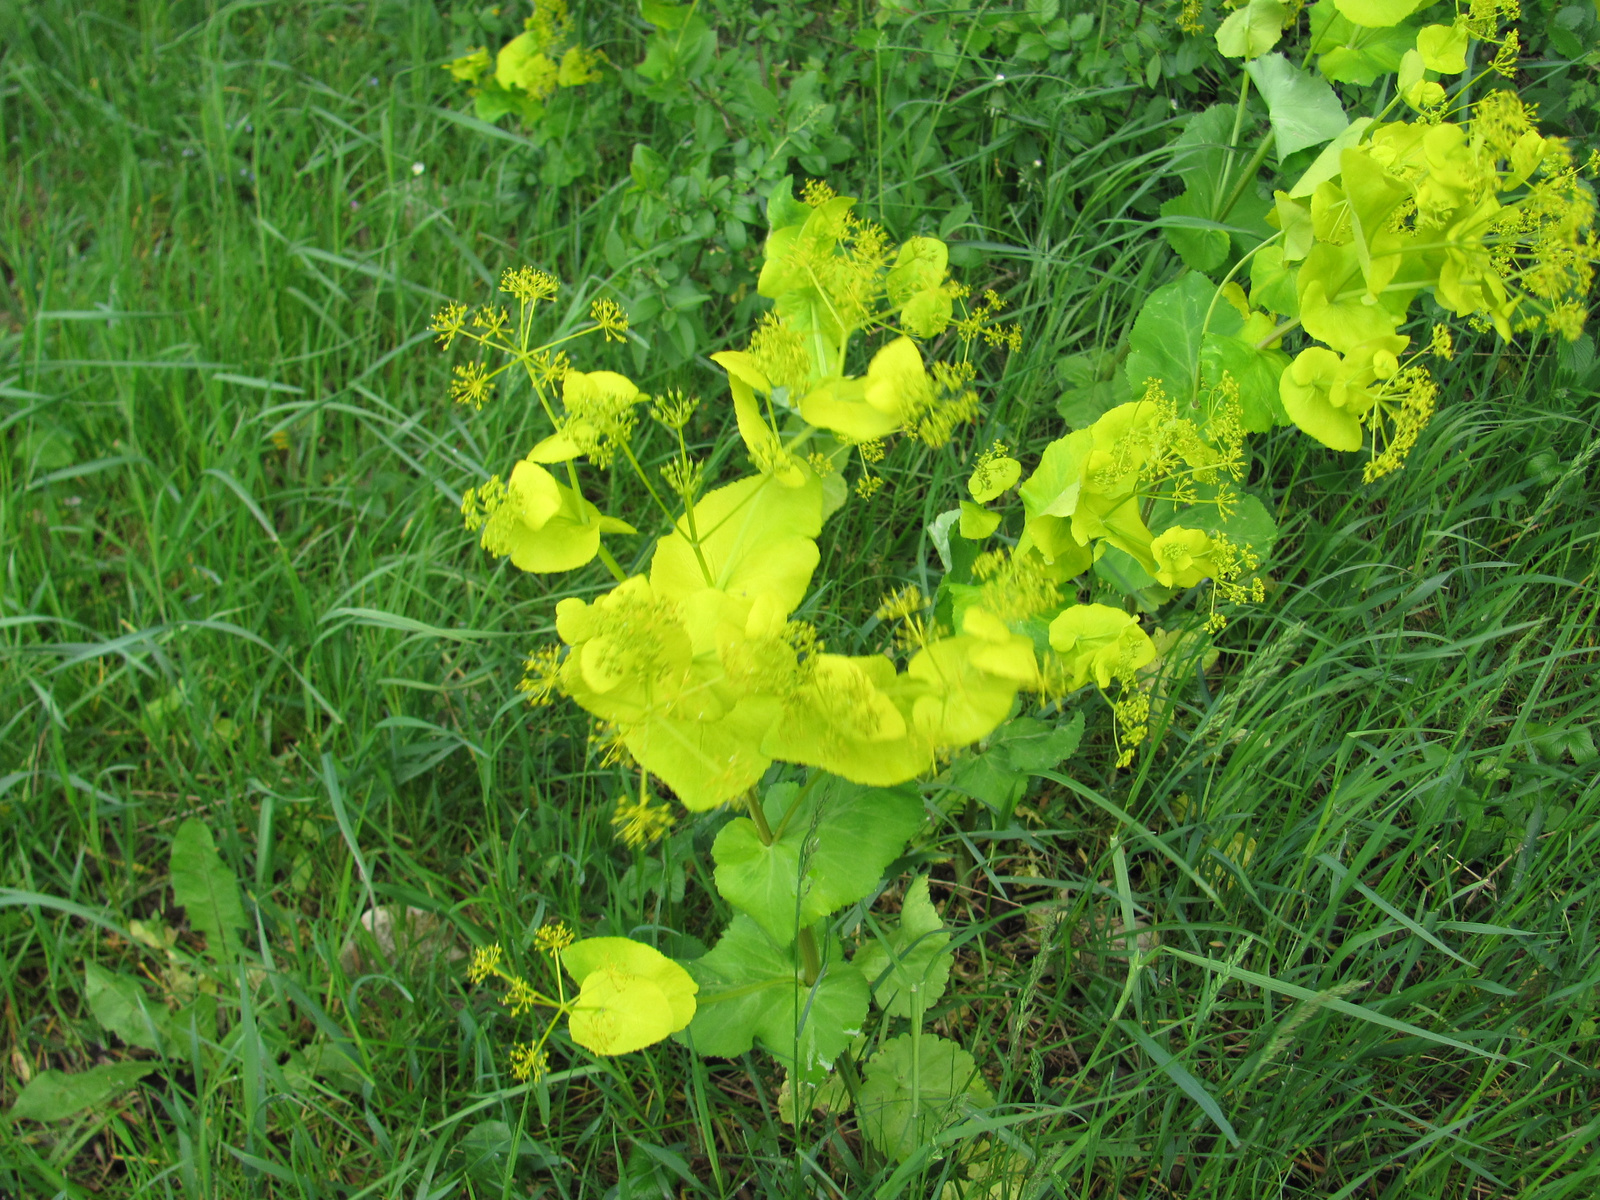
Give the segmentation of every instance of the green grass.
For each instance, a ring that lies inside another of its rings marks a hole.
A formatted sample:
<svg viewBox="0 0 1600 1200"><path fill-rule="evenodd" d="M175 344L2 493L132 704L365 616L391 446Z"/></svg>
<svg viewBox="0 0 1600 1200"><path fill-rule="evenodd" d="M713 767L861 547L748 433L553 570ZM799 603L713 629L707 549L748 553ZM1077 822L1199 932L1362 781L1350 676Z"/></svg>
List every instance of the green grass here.
<svg viewBox="0 0 1600 1200"><path fill-rule="evenodd" d="M445 120L447 33L428 5L18 5L0 20L0 255L6 275L0 326L0 885L0 1104L39 1071L145 1059L153 1071L137 1089L68 1120L0 1124L0 1196L932 1196L967 1168L954 1156L900 1174L865 1150L848 1118L781 1125L769 1063L698 1060L675 1045L601 1061L561 1043L544 1088L513 1081L506 1051L526 1033L443 952L347 974L338 957L371 905L412 905L436 916L459 947L500 939L517 959L550 915L590 932L709 939L726 917L705 873L716 814L684 820L673 845L682 891L614 843L607 818L622 777L597 765L573 709L527 710L513 689L522 654L549 634L554 600L608 587L600 571L542 580L492 565L459 525L458 492L524 451L537 426L510 400L469 421L444 400L449 362L432 350L426 324L441 299L485 297L501 267L533 260L590 294L610 275L599 245L620 201L610 177L532 189L504 170L503 146ZM1092 703L1086 751L1028 798L1012 828L966 831L978 869L958 881L954 827L929 833L935 897L960 942L956 983L933 1027L973 1049L1000 1103L963 1133L1013 1155L1015 1196L1590 1197L1599 1185L1600 776L1582 759L1600 713L1600 538L1594 526L1595 376L1579 358L1495 350L1486 340L1450 367L1445 403L1404 472L1377 485L1290 429L1259 439L1254 481L1286 524L1267 604L1234 617L1210 668L1173 675L1155 751L1121 774L1107 771L1108 720ZM1035 447L1059 433L1057 360L1114 343L1136 300L1176 269L1155 236L1136 227L1160 171L1163 115L1115 97L1122 132L1083 150L1059 148L1033 183L997 184L1011 126L994 119L989 156L944 168L943 182L973 202L987 263L1030 338L1021 355L991 364L989 436ZM152 1055L103 1031L84 1000L87 962L142 980L150 998L175 985L167 956L137 944L130 923L167 917L208 975L169 890L168 850L182 820L198 815L248 896L247 968L208 973L223 1020L215 1041L192 1029ZM833 643L861 640L876 597L930 556L922 525L951 503L960 468L950 456L904 454L876 508L850 510L826 541L815 614ZM921 132L892 120L875 128L885 162L852 166L865 190L920 172ZM1048 130L1081 95L1039 86L1012 107Z"/></svg>

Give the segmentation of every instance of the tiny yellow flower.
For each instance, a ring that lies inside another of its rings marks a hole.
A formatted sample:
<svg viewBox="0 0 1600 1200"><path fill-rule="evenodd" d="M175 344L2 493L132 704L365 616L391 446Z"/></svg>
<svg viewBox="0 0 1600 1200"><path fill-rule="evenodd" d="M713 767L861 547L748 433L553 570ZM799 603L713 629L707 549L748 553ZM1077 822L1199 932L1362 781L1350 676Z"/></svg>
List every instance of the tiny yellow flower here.
<svg viewBox="0 0 1600 1200"><path fill-rule="evenodd" d="M543 925L534 935L534 946L539 952L548 954L561 952L574 941L574 935L571 929L563 922L556 920Z"/></svg>
<svg viewBox="0 0 1600 1200"><path fill-rule="evenodd" d="M510 1057L512 1074L521 1082L536 1081L546 1073L548 1066L548 1056L545 1050L530 1043L520 1043L513 1047Z"/></svg>
<svg viewBox="0 0 1600 1200"><path fill-rule="evenodd" d="M477 984L482 982L491 975L498 973L503 951L497 942L486 947L480 947L474 950L467 974L470 983Z"/></svg>
<svg viewBox="0 0 1600 1200"><path fill-rule="evenodd" d="M527 266L508 268L501 274L500 290L515 297L521 304L534 304L541 300L553 300L559 289L559 282L552 274Z"/></svg>
<svg viewBox="0 0 1600 1200"><path fill-rule="evenodd" d="M631 848L638 848L652 844L660 839L675 822L675 818L668 806L652 804L648 795L635 800L626 800L619 803L611 819L611 823L618 831L623 841Z"/></svg>
<svg viewBox="0 0 1600 1200"><path fill-rule="evenodd" d="M452 400L459 404L469 404L480 411L494 389L492 379L480 361L464 366L458 365L453 368L453 376L449 390Z"/></svg>
<svg viewBox="0 0 1600 1200"><path fill-rule="evenodd" d="M629 327L628 317L615 301L608 299L600 299L593 302L590 312L591 317L602 331L606 341L625 341L624 335Z"/></svg>
<svg viewBox="0 0 1600 1200"><path fill-rule="evenodd" d="M456 337L462 333L465 327L468 308L463 303L450 302L435 315L431 328L439 335L438 339L444 349L448 350Z"/></svg>

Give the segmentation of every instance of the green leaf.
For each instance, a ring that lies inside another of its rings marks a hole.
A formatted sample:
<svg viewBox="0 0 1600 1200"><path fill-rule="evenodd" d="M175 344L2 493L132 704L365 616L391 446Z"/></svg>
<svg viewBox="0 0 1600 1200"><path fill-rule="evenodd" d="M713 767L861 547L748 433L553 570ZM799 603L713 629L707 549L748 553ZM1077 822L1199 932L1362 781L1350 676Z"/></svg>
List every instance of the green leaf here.
<svg viewBox="0 0 1600 1200"><path fill-rule="evenodd" d="M857 1110L865 1136L881 1152L903 1162L958 1118L964 1105L988 1107L994 1099L976 1069L972 1056L952 1041L929 1034L905 1034L888 1041L866 1066L864 1082L858 1097Z"/></svg>
<svg viewBox="0 0 1600 1200"><path fill-rule="evenodd" d="M1057 402L1058 412L1073 430L1088 428L1107 411L1131 399L1125 379L1111 354L1099 352L1073 354L1058 361L1056 369L1058 378L1066 387Z"/></svg>
<svg viewBox="0 0 1600 1200"><path fill-rule="evenodd" d="M206 935L208 955L218 963L230 963L240 950L238 931L247 924L236 880L217 853L211 832L200 818L191 817L181 825L172 845L170 867L175 901L186 909L190 926Z"/></svg>
<svg viewBox="0 0 1600 1200"><path fill-rule="evenodd" d="M1164 235L1188 267L1196 271L1209 272L1219 267L1226 259L1230 244L1229 232L1213 219L1208 207L1203 207L1193 191L1165 200L1160 207Z"/></svg>
<svg viewBox="0 0 1600 1200"><path fill-rule="evenodd" d="M1230 335L1242 329L1243 319L1230 303L1220 300L1212 307L1216 286L1200 273L1189 272L1150 295L1138 315L1129 339L1131 349L1125 364L1125 377L1135 399L1144 396L1146 378L1159 378L1168 395L1183 402L1194 392L1203 326L1209 334ZM1208 308L1210 312L1210 325L1205 325Z"/></svg>
<svg viewBox="0 0 1600 1200"><path fill-rule="evenodd" d="M1001 745L1015 768L1030 773L1053 769L1076 752L1084 730L1084 717L1077 713L1066 724L1054 725L1030 718L1017 718L1002 729Z"/></svg>
<svg viewBox="0 0 1600 1200"><path fill-rule="evenodd" d="M1230 106L1214 105L1191 119L1172 146L1172 168L1184 182L1185 192L1161 204L1161 217L1181 223L1163 225L1163 233L1188 266L1198 271L1212 271L1225 260L1230 240L1225 229L1202 227L1199 222L1213 222L1223 201L1228 143L1231 137L1233 113Z"/></svg>
<svg viewBox="0 0 1600 1200"><path fill-rule="evenodd" d="M1025 793L1028 777L1038 771L1052 769L1075 752L1081 737L1083 722L1081 714L1065 725L1057 726L1028 717L1018 717L1006 723L990 738L983 752L957 761L950 770L948 783L951 788L970 796L1006 818Z"/></svg>
<svg viewBox="0 0 1600 1200"><path fill-rule="evenodd" d="M1250 337L1224 336L1207 333L1202 346L1202 379L1206 387L1215 387L1224 372L1228 373L1238 385L1245 429L1250 432L1263 432L1275 426L1289 423L1279 396L1279 378L1290 363L1289 355L1279 350L1258 348L1256 341Z"/></svg>
<svg viewBox="0 0 1600 1200"><path fill-rule="evenodd" d="M853 962L870 985L874 985L873 1000L877 1007L891 1015L920 1023L924 1013L945 993L954 956L946 948L951 938L930 900L928 877L919 875L907 889L899 923L884 940L867 943L858 953Z"/></svg>
<svg viewBox="0 0 1600 1200"><path fill-rule="evenodd" d="M142 986L132 978L109 970L93 962L85 962L85 996L92 1014L102 1027L121 1038L127 1044L159 1051L163 1040L172 1041L174 1034L172 1017L161 1003L149 1000Z"/></svg>
<svg viewBox="0 0 1600 1200"><path fill-rule="evenodd" d="M1558 761L1565 755L1570 755L1573 761L1580 766L1593 763L1599 755L1592 730L1586 725L1551 727L1530 724L1529 730L1530 740L1541 756L1549 760Z"/></svg>
<svg viewBox="0 0 1600 1200"><path fill-rule="evenodd" d="M1133 1022L1124 1020L1117 1022L1149 1055L1158 1068L1168 1075L1179 1088L1199 1105L1204 1113L1236 1149L1240 1144L1238 1136L1217 1102L1199 1081L1142 1029Z"/></svg>
<svg viewBox="0 0 1600 1200"><path fill-rule="evenodd" d="M951 788L978 801L994 813L1008 815L1026 792L1027 774L1013 768L1002 751L985 751L957 761L950 769L948 783Z"/></svg>
<svg viewBox="0 0 1600 1200"><path fill-rule="evenodd" d="M1370 28L1380 28L1394 25L1403 20L1423 4L1426 0L1333 0L1334 5L1343 16L1358 25Z"/></svg>
<svg viewBox="0 0 1600 1200"><path fill-rule="evenodd" d="M102 1104L130 1088L142 1078L157 1069L153 1062L123 1062L96 1066L86 1071L70 1074L54 1070L45 1070L34 1076L18 1096L10 1111L13 1120L54 1121Z"/></svg>
<svg viewBox="0 0 1600 1200"><path fill-rule="evenodd" d="M775 184L767 194L767 217L769 228L773 232L791 226L803 226L813 210L809 206L794 198L791 177L786 175Z"/></svg>
<svg viewBox="0 0 1600 1200"><path fill-rule="evenodd" d="M1292 318L1298 316L1299 304L1296 282L1297 269L1286 263L1283 248L1278 244L1259 249L1250 261L1250 303L1257 308Z"/></svg>
<svg viewBox="0 0 1600 1200"><path fill-rule="evenodd" d="M667 30L675 30L681 28L694 9L691 5L675 3L670 0L640 0L640 15L644 20L660 29Z"/></svg>
<svg viewBox="0 0 1600 1200"><path fill-rule="evenodd" d="M1267 561L1278 536L1278 528L1264 504L1253 494L1242 493L1234 509L1227 518L1210 527L1222 533L1232 542L1241 548L1248 547L1263 560Z"/></svg>
<svg viewBox="0 0 1600 1200"><path fill-rule="evenodd" d="M1160 586L1158 582L1134 557L1114 546L1107 546L1105 550L1094 562L1093 569L1095 575L1125 595L1133 596Z"/></svg>
<svg viewBox="0 0 1600 1200"><path fill-rule="evenodd" d="M763 804L769 821L780 833L771 846L763 845L751 819L741 817L723 827L713 846L716 887L728 901L755 920L780 947L792 944L796 930L870 894L922 821L923 812L919 794L914 788L871 788L828 776L796 802L797 785L785 784L771 788Z"/></svg>
<svg viewBox="0 0 1600 1200"><path fill-rule="evenodd" d="M1325 80L1293 66L1280 54L1274 53L1248 63L1245 68L1266 102L1276 141L1275 149L1280 162L1294 152L1333 139L1346 128L1349 122L1335 93Z"/></svg>
<svg viewBox="0 0 1600 1200"><path fill-rule="evenodd" d="M1289 16L1289 8L1276 0L1249 0L1249 4L1237 9L1224 20L1215 35L1216 44L1223 55L1230 58L1253 59L1271 49L1281 38L1285 23Z"/></svg>
<svg viewBox="0 0 1600 1200"><path fill-rule="evenodd" d="M832 1062L860 1032L869 1004L869 985L858 969L846 962L836 941L826 945L822 972L814 986L807 986L795 948L778 946L751 918L737 913L711 953L683 965L700 986L696 1014L686 1034L699 1054L733 1058L750 1050L755 1039L787 1065L809 1073Z"/></svg>
<svg viewBox="0 0 1600 1200"><path fill-rule="evenodd" d="M670 169L665 159L656 151L644 143L636 143L633 148L629 171L636 187L648 192L657 192L665 187L670 178Z"/></svg>

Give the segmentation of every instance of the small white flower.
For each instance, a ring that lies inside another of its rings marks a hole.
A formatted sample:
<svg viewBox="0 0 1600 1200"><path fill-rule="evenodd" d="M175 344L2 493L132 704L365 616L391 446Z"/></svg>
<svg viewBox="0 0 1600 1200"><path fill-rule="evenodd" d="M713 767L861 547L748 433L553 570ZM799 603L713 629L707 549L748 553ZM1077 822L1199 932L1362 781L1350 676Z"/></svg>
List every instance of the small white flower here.
<svg viewBox="0 0 1600 1200"><path fill-rule="evenodd" d="M1006 76L1002 73L997 73L995 77L995 83L1004 83Z"/></svg>
<svg viewBox="0 0 1600 1200"><path fill-rule="evenodd" d="M420 161L416 161L412 165L411 171L414 176L420 176L425 173L426 167L424 163Z"/></svg>

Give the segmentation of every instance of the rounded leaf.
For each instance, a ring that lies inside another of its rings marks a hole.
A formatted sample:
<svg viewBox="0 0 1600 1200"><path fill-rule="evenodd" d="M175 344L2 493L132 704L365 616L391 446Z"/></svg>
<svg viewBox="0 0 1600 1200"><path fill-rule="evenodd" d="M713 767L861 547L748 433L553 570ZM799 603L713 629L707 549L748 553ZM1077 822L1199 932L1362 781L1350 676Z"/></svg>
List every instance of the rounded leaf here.
<svg viewBox="0 0 1600 1200"><path fill-rule="evenodd" d="M1398 24L1419 7L1421 0L1332 0L1339 13L1354 23L1369 28L1384 28Z"/></svg>
<svg viewBox="0 0 1600 1200"><path fill-rule="evenodd" d="M686 1027L694 1016L698 986L683 967L650 946L626 938L606 937L580 940L562 951L562 961L581 989L569 1019L569 1029L575 1042L597 1054L615 1055L649 1046Z"/></svg>
<svg viewBox="0 0 1600 1200"><path fill-rule="evenodd" d="M1458 74L1466 70L1466 53L1468 46L1468 32L1463 21L1450 25L1427 25L1417 34L1417 51L1427 69L1443 74Z"/></svg>
<svg viewBox="0 0 1600 1200"><path fill-rule="evenodd" d="M986 461L970 478L968 486L973 499L981 503L988 503L1015 485L1021 474L1021 463L1012 458L1003 456Z"/></svg>
<svg viewBox="0 0 1600 1200"><path fill-rule="evenodd" d="M1113 677L1146 665L1156 657L1154 644L1139 625L1137 618L1119 609L1099 604L1071 606L1055 618L1049 628L1050 643L1072 672L1070 687L1081 687L1092 674L1101 688L1107 687Z"/></svg>

